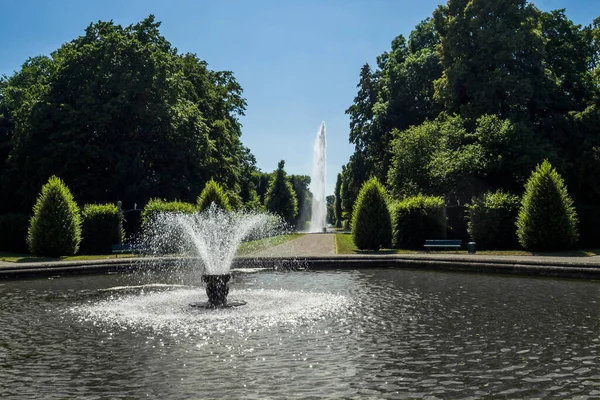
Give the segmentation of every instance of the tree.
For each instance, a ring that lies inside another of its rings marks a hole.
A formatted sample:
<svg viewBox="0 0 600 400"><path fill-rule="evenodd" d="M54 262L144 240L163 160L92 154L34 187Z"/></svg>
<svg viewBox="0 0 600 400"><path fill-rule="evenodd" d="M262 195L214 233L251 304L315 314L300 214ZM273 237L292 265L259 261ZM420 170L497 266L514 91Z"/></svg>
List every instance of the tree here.
<svg viewBox="0 0 600 400"><path fill-rule="evenodd" d="M209 182L207 182L203 190L197 199L198 211L201 212L207 209L213 204L218 208L224 211L230 211L231 209L227 193L222 185L218 183L211 179Z"/></svg>
<svg viewBox="0 0 600 400"><path fill-rule="evenodd" d="M501 118L516 118L522 120L532 120L538 111L544 109L548 93L548 83L543 64L543 52L545 40L541 34L538 23L539 11L525 0L449 0L447 4L438 7L434 14L434 24L440 36L440 44L437 48L443 69L442 77L435 81L435 98L444 105L445 110L452 113L457 112L469 119L485 114L497 115Z"/></svg>
<svg viewBox="0 0 600 400"><path fill-rule="evenodd" d="M33 215L30 220L27 241L31 252L38 256L56 257L66 255L74 255L78 250L82 235L81 226L80 211L69 189L60 178L53 175L43 187L33 208Z"/></svg>
<svg viewBox="0 0 600 400"><path fill-rule="evenodd" d="M343 219L342 214L341 186L342 184L342 174L338 172L336 180L335 189L334 197L335 195L334 204L334 223L337 228L341 228Z"/></svg>
<svg viewBox="0 0 600 400"><path fill-rule="evenodd" d="M373 250L378 251L381 247L390 248L392 240L391 218L386 199L387 194L382 184L375 178L370 178L362 187L359 193L352 215L352 234L355 245L362 250Z"/></svg>
<svg viewBox="0 0 600 400"><path fill-rule="evenodd" d="M335 197L334 195L330 195L326 197L327 218L327 223L333 225L335 222L335 211L334 209Z"/></svg>
<svg viewBox="0 0 600 400"><path fill-rule="evenodd" d="M306 175L290 175L288 178L296 194L298 203L298 212L294 224L298 230L304 230L306 227L306 221L311 219L312 205L312 195L309 190L309 186L311 182L311 178Z"/></svg>
<svg viewBox="0 0 600 400"><path fill-rule="evenodd" d="M39 57L30 60L0 87L0 112L7 118L13 132L10 142L10 156L4 181L11 190L8 201L10 208L19 209L33 203L37 189L50 173L60 175L69 182L76 197L84 203L114 203L119 199L125 204L143 204L153 197L177 198L188 201L195 200L204 184L211 179L224 183L233 203L240 204L241 174L250 158L240 142L241 128L238 118L245 110L245 101L241 96L242 90L230 71L210 71L206 62L191 54L179 54L159 32L160 24L151 16L138 23L127 27L101 21L89 25L83 35L62 46L47 57Z"/></svg>
<svg viewBox="0 0 600 400"><path fill-rule="evenodd" d="M546 160L533 171L526 185L516 224L519 243L526 249L538 251L554 251L571 248L578 239L577 225L578 220L573 203L562 178L550 163Z"/></svg>
<svg viewBox="0 0 600 400"><path fill-rule="evenodd" d="M267 210L279 215L289 224L293 224L294 220L298 213L298 203L296 194L291 183L287 180L285 171L284 169L285 161L281 160L278 164L278 168L274 172L265 196L265 204Z"/></svg>

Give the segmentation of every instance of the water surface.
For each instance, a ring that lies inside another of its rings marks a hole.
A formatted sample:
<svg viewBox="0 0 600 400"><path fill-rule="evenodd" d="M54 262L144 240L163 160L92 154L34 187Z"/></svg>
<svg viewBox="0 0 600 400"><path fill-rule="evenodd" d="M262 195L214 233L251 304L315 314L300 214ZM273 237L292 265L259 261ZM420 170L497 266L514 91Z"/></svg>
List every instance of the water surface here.
<svg viewBox="0 0 600 400"><path fill-rule="evenodd" d="M169 275L112 275L0 282L0 394L9 398L218 398L454 398L600 398L600 377L598 353L600 346L600 283L594 282L424 271L383 269L379 270L242 274L235 277L229 297L249 301L246 307L210 312L188 308L190 302L206 300L203 292L192 281Z"/></svg>

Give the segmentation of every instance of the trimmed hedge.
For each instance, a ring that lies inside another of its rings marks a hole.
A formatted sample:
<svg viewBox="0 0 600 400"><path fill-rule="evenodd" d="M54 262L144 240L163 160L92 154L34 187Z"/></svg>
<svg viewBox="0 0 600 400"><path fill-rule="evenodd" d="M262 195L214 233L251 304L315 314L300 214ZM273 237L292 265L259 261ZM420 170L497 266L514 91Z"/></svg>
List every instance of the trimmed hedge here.
<svg viewBox="0 0 600 400"><path fill-rule="evenodd" d="M108 254L112 251L111 247L115 244L122 244L124 238L123 223L123 214L115 204L86 204L83 209L82 214L82 240L80 252L90 254Z"/></svg>
<svg viewBox="0 0 600 400"><path fill-rule="evenodd" d="M536 251L554 251L572 248L577 241L578 237L577 225L578 221L576 211L563 179L546 159L542 164L536 167L525 186L525 192L522 199L522 203L517 220L517 234L519 242L526 249Z"/></svg>
<svg viewBox="0 0 600 400"><path fill-rule="evenodd" d="M19 253L28 253L27 236L30 216L23 214L5 214L0 216L0 251L5 251Z"/></svg>
<svg viewBox="0 0 600 400"><path fill-rule="evenodd" d="M38 256L56 257L75 254L79 248L81 240L81 222L79 208L75 202L69 189L59 177L52 176L42 188L36 203L33 208L33 215L30 222L27 239L30 252Z"/></svg>
<svg viewBox="0 0 600 400"><path fill-rule="evenodd" d="M229 198L227 192L223 186L211 179L209 182L207 182L202 192L198 197L197 202L197 207L200 212L205 210L210 207L210 205L214 203L216 207L223 209L221 210L230 211L231 209Z"/></svg>
<svg viewBox="0 0 600 400"><path fill-rule="evenodd" d="M422 249L426 239L446 239L446 225L445 204L442 197L427 196L420 194L413 197L408 197L392 206L392 217L393 247L405 249Z"/></svg>
<svg viewBox="0 0 600 400"><path fill-rule="evenodd" d="M157 254L168 254L180 252L185 242L184 237L185 234L181 226L174 225L167 214L195 214L197 210L194 204L178 201L169 201L158 199L151 199L144 208L141 214L144 246L149 248Z"/></svg>
<svg viewBox="0 0 600 400"><path fill-rule="evenodd" d="M365 250L373 250L377 251L381 248L390 248L392 240L391 218L386 199L387 195L386 191L382 184L375 178L372 178L366 182L362 186L354 206L352 218L352 232L353 240L358 249Z"/></svg>
<svg viewBox="0 0 600 400"><path fill-rule="evenodd" d="M480 197L473 199L471 203L467 205L467 211L468 231L470 236L477 244L477 248L482 250L509 249L513 249L518 248L518 243L515 225L520 205L520 200L518 196L500 190L495 192L486 192Z"/></svg>
<svg viewBox="0 0 600 400"><path fill-rule="evenodd" d="M175 213L192 214L196 212L197 210L194 204L178 201L169 201L162 199L151 199L146 205L141 213L141 218L143 224L150 222L156 214L170 212Z"/></svg>

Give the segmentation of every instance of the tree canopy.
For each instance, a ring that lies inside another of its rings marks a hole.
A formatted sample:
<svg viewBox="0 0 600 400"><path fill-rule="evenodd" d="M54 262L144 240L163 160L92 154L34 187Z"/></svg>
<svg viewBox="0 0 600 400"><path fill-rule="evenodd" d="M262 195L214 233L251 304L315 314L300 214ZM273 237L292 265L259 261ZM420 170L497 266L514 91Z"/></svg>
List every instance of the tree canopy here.
<svg viewBox="0 0 600 400"><path fill-rule="evenodd" d="M465 203L487 191L500 189L521 195L530 172L547 158L565 178L577 206L600 204L600 185L596 177L600 171L600 17L587 26L574 24L562 10L543 12L526 0L450 0L433 11L433 16L419 23L406 39L402 34L392 39L391 48L376 58L376 69L366 62L360 70L356 97L346 112L350 120L349 141L356 147L348 163L342 167L339 193L342 214L347 218L353 207L359 188L372 176L386 183L388 191L398 200L421 193L444 197L447 202Z"/></svg>
<svg viewBox="0 0 600 400"><path fill-rule="evenodd" d="M89 25L83 35L63 45L50 55L29 58L15 74L0 81L0 158L2 186L11 190L2 200L9 210L30 210L41 185L53 174L61 176L68 184L78 202L114 202L121 200L125 205L142 204L154 196L193 202L209 179L222 182L230 194L231 203L241 202L239 194L248 181L241 175L256 169L253 157L240 141L241 126L237 118L244 113L246 104L241 87L230 71L210 71L207 63L193 54L181 54L159 32L160 23L152 15L138 23L125 27L109 22L100 21Z"/></svg>

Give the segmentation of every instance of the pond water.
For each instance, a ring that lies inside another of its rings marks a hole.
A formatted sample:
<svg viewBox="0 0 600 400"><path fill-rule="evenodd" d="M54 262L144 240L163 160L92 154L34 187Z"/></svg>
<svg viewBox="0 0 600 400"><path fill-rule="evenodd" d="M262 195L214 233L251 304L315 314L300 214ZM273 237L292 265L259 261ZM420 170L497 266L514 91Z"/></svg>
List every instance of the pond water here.
<svg viewBox="0 0 600 400"><path fill-rule="evenodd" d="M110 275L0 282L0 398L158 398L165 399L208 398L452 398L600 398L600 282L409 270L372 269L358 270L239 274L234 279L229 298L248 301L248 306L215 311L192 309L187 304L207 299L203 290L188 278L175 275Z"/></svg>

